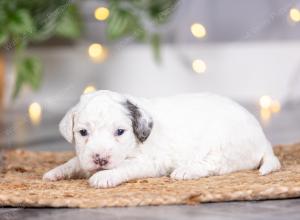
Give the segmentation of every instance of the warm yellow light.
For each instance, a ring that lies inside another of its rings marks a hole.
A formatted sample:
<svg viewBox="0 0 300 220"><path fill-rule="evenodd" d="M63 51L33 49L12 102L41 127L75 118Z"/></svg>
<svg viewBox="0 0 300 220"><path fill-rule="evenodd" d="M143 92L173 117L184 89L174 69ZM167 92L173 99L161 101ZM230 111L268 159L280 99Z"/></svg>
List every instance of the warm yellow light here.
<svg viewBox="0 0 300 220"><path fill-rule="evenodd" d="M106 59L108 53L107 49L100 44L96 43L89 45L88 53L91 59L96 62L101 62Z"/></svg>
<svg viewBox="0 0 300 220"><path fill-rule="evenodd" d="M39 103L35 102L31 104L30 105L28 109L28 112L30 119L32 123L32 124L37 125L39 124L41 120L42 110L41 105Z"/></svg>
<svg viewBox="0 0 300 220"><path fill-rule="evenodd" d="M266 108L261 108L260 111L260 117L262 121L262 122L266 123L270 121L269 120L271 119L271 113L270 109Z"/></svg>
<svg viewBox="0 0 300 220"><path fill-rule="evenodd" d="M95 44L91 44L89 47L88 51L89 55L91 58L95 58L101 56L101 55L103 51L103 46L101 44L93 43Z"/></svg>
<svg viewBox="0 0 300 220"><path fill-rule="evenodd" d="M265 109L269 109L271 106L272 102L272 98L269 96L265 95L261 97L259 101L260 107Z"/></svg>
<svg viewBox="0 0 300 220"><path fill-rule="evenodd" d="M193 70L197 73L204 73L206 70L206 65L204 61L199 59L197 59L193 61L192 66Z"/></svg>
<svg viewBox="0 0 300 220"><path fill-rule="evenodd" d="M95 87L90 85L91 86L87 86L84 90L83 92L84 94L89 93L96 91L96 88Z"/></svg>
<svg viewBox="0 0 300 220"><path fill-rule="evenodd" d="M191 31L194 37L198 38L202 38L205 37L206 33L206 31L205 27L201 24L197 23L195 23L191 25Z"/></svg>
<svg viewBox="0 0 300 220"><path fill-rule="evenodd" d="M102 21L107 19L108 18L110 13L108 9L104 7L100 7L96 9L94 13L94 15L97 20L101 20Z"/></svg>
<svg viewBox="0 0 300 220"><path fill-rule="evenodd" d="M272 102L270 108L273 113L277 113L280 112L281 108L281 105L279 101L276 100Z"/></svg>
<svg viewBox="0 0 300 220"><path fill-rule="evenodd" d="M300 22L300 13L299 9L293 8L291 9L290 10L289 15L291 20L295 22Z"/></svg>

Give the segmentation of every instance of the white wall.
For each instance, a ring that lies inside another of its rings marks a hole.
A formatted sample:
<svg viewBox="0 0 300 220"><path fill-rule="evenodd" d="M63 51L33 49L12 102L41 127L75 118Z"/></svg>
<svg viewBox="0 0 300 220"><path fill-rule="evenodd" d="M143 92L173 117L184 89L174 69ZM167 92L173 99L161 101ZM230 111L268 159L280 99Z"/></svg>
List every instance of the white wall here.
<svg viewBox="0 0 300 220"><path fill-rule="evenodd" d="M299 82L291 78L300 74L300 43L294 42L284 43L280 42L262 43L236 43L195 45L165 45L162 50L162 64L155 63L151 49L145 45L122 45L116 50L111 52L105 63L95 63L90 60L87 54L88 42L83 42L73 47L44 48L32 49L31 52L41 58L44 64L44 77L43 84L39 92L33 93L28 90L24 91L13 107L27 106L29 102L36 100L54 110L64 109L75 102L86 85L93 84L99 89L108 89L140 96L150 96L170 95L178 93L209 91L228 96L243 102L256 102L260 96L267 94L278 99L284 99L289 89L295 94L286 98L299 98ZM191 63L194 58L201 58L207 63L207 71L203 74L197 74L192 71ZM13 69L10 64L12 60L8 54L8 78L11 82L6 85L11 89L13 80L11 76ZM293 84L295 88L290 88Z"/></svg>

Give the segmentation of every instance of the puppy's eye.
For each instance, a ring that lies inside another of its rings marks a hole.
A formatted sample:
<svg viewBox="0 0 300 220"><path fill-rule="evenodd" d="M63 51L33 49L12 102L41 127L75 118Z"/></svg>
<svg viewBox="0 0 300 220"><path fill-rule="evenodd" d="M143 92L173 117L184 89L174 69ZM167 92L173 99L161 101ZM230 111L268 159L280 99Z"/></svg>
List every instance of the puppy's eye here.
<svg viewBox="0 0 300 220"><path fill-rule="evenodd" d="M126 129L117 129L115 133L115 136L120 136L124 134L125 130Z"/></svg>
<svg viewBox="0 0 300 220"><path fill-rule="evenodd" d="M81 129L79 132L81 136L87 136L88 134L87 130L85 129Z"/></svg>

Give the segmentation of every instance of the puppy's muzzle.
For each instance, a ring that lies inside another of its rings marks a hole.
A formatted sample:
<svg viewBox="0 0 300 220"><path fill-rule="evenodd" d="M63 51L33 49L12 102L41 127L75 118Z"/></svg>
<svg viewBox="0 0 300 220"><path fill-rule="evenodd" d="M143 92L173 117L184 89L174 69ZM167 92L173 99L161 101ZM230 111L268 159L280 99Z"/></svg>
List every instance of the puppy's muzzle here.
<svg viewBox="0 0 300 220"><path fill-rule="evenodd" d="M109 160L108 162L108 158L101 158L99 154L95 154L93 157L93 162L97 165L102 167L108 164Z"/></svg>

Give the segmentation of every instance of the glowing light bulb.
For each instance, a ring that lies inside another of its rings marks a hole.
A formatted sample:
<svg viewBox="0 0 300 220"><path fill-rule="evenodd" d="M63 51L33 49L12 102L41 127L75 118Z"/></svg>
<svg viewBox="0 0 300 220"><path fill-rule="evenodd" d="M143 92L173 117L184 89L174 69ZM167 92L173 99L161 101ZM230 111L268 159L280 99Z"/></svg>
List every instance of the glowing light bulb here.
<svg viewBox="0 0 300 220"><path fill-rule="evenodd" d="M104 60L105 58L106 60L107 54L107 49L100 44L96 43L92 44L91 44L88 49L88 53L91 59L96 62L100 62Z"/></svg>
<svg viewBox="0 0 300 220"><path fill-rule="evenodd" d="M273 113L277 113L280 112L281 109L281 105L279 101L277 100L273 101L272 102L270 108L270 109Z"/></svg>
<svg viewBox="0 0 300 220"><path fill-rule="evenodd" d="M206 36L206 31L205 27L201 24L197 23L195 23L191 25L191 31L194 37L198 38L202 38Z"/></svg>
<svg viewBox="0 0 300 220"><path fill-rule="evenodd" d="M206 65L204 61L200 59L197 59L193 61L192 66L193 70L197 73L204 73L206 70Z"/></svg>
<svg viewBox="0 0 300 220"><path fill-rule="evenodd" d="M108 18L110 13L108 9L104 7L100 7L96 9L94 13L95 18L98 20L104 21L105 20Z"/></svg>
<svg viewBox="0 0 300 220"><path fill-rule="evenodd" d="M264 123L268 123L270 120L272 115L270 109L266 108L261 108L260 111L260 117L262 122Z"/></svg>
<svg viewBox="0 0 300 220"><path fill-rule="evenodd" d="M260 107L264 109L269 109L271 106L272 102L272 98L269 96L265 95L261 97L259 101Z"/></svg>
<svg viewBox="0 0 300 220"><path fill-rule="evenodd" d="M83 92L85 94L90 93L96 91L96 88L93 86L90 85L86 87Z"/></svg>
<svg viewBox="0 0 300 220"><path fill-rule="evenodd" d="M294 8L290 9L289 15L291 20L294 22L300 22L300 12L297 8Z"/></svg>
<svg viewBox="0 0 300 220"><path fill-rule="evenodd" d="M28 109L28 112L30 120L31 120L32 124L37 125L40 123L41 119L42 112L42 108L40 104L36 102L35 102L31 104L30 105Z"/></svg>
<svg viewBox="0 0 300 220"><path fill-rule="evenodd" d="M101 55L103 51L103 46L100 44L95 43L90 45L88 50L89 56L93 58L97 57Z"/></svg>

